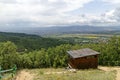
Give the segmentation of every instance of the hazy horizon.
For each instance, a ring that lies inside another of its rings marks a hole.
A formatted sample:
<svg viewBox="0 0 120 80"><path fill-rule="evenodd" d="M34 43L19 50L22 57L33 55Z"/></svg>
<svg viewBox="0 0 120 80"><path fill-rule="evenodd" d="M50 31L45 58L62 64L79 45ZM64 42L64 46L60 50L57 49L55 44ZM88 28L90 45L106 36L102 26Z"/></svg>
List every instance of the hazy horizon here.
<svg viewBox="0 0 120 80"><path fill-rule="evenodd" d="M119 26L120 24L120 0L81 0L0 0L0 31L5 31L6 29L8 30L16 28L19 29L39 27L43 27L60 26L64 26L77 25L81 25L100 26Z"/></svg>

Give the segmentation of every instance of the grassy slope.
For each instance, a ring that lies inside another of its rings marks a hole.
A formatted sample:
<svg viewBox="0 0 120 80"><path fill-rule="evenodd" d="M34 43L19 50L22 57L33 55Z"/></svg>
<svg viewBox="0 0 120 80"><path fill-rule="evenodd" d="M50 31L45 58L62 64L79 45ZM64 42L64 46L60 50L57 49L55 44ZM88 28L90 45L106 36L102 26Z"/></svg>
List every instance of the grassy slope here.
<svg viewBox="0 0 120 80"><path fill-rule="evenodd" d="M36 74L36 75L34 80L115 80L116 71L107 71L107 72L100 70L91 70L93 69L87 70L80 70L75 73L67 71L63 69L35 69L31 70L28 70L31 72L29 73ZM49 72L51 73L52 72L64 72L66 73L61 73L57 74L59 73L45 74Z"/></svg>

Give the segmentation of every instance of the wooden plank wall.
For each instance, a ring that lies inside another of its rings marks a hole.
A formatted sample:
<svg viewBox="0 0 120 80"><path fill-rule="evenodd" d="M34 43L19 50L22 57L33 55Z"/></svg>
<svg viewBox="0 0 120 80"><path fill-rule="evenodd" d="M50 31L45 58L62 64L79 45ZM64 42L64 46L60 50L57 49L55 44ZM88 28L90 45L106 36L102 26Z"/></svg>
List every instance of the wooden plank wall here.
<svg viewBox="0 0 120 80"><path fill-rule="evenodd" d="M98 64L98 56L97 55L94 57L84 57L75 59L71 59L70 58L69 63L73 68L80 69L84 69L93 68L97 68Z"/></svg>

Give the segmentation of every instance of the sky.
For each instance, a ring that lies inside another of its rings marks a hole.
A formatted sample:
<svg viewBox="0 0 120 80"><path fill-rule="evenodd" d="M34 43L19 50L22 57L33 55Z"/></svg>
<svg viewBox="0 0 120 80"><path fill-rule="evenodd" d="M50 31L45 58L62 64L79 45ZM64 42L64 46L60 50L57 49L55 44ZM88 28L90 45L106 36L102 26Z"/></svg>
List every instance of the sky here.
<svg viewBox="0 0 120 80"><path fill-rule="evenodd" d="M0 0L0 29L4 28L19 27L43 27L69 25L84 25L103 26L119 26L120 24L120 0Z"/></svg>

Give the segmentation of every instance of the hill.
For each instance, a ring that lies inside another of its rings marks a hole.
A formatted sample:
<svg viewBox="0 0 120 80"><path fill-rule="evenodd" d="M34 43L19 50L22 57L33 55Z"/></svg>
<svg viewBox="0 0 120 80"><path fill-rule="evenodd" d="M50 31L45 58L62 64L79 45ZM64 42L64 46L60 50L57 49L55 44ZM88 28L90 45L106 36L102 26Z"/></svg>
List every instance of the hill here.
<svg viewBox="0 0 120 80"><path fill-rule="evenodd" d="M40 36L27 34L21 33L12 33L4 32L0 32L0 42L4 42L9 41L13 42L17 45L18 49L19 52L28 51L38 50L42 48L54 47L61 44L65 44L66 42L58 40L59 39L48 38L44 38Z"/></svg>

